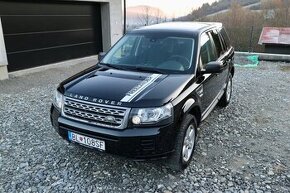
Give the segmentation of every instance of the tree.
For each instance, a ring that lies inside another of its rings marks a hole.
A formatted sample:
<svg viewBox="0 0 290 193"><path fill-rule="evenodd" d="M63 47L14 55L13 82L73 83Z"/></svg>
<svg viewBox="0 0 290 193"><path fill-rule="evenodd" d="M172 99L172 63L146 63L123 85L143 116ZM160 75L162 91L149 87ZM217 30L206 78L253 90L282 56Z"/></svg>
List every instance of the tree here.
<svg viewBox="0 0 290 193"><path fill-rule="evenodd" d="M167 19L165 15L160 9L147 6L143 6L139 14L138 13L138 17L140 25L144 25L148 26L148 25L160 23L166 21Z"/></svg>
<svg viewBox="0 0 290 193"><path fill-rule="evenodd" d="M289 0L263 0L262 2L263 14L266 21L266 24L270 26L282 27L286 27L290 25L289 18L289 10L290 4Z"/></svg>
<svg viewBox="0 0 290 193"><path fill-rule="evenodd" d="M138 14L139 21L141 25L145 25L148 26L151 22L152 19L151 18L152 11L150 7L148 6L144 6L144 8L143 6L140 14Z"/></svg>
<svg viewBox="0 0 290 193"><path fill-rule="evenodd" d="M260 16L263 15L259 12L252 11L248 9L244 8L235 0L231 5L229 10L226 12L218 14L202 19L202 21L217 22L222 22L225 27L230 37L232 43L236 50L243 51L249 51L249 46L252 51L252 44L255 51L261 51L262 47L257 44L261 31L263 24L263 17Z"/></svg>
<svg viewBox="0 0 290 193"><path fill-rule="evenodd" d="M263 27L267 26L270 27L290 27L290 12L289 8L290 4L290 0L262 0L260 7L261 11L247 9L242 6L256 2L255 0L236 0L232 1L228 0L220 0L209 7L206 4L198 9L191 12L191 20L195 20L213 22L221 22L225 27L230 37L232 43L236 50L243 51L248 51L263 52L264 50L263 46L258 45L259 38ZM203 14L209 14L213 8L211 6L217 6L213 9L216 11L227 7L228 11L222 13L218 13L211 16L206 16ZM230 7L227 3L231 2Z"/></svg>
<svg viewBox="0 0 290 193"><path fill-rule="evenodd" d="M160 10L158 9L157 9L154 14L155 22L157 24L162 22L163 18L163 17Z"/></svg>

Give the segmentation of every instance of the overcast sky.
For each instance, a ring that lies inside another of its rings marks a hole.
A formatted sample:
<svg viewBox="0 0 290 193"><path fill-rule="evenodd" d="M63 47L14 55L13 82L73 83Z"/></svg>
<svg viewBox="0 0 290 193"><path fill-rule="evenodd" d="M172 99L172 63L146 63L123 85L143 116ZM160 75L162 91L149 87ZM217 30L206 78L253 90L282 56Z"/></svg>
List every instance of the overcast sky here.
<svg viewBox="0 0 290 193"><path fill-rule="evenodd" d="M163 11L166 14L171 17L174 16L182 16L187 14L192 8L196 8L207 2L211 3L217 0L127 0L127 6L147 5L157 7Z"/></svg>

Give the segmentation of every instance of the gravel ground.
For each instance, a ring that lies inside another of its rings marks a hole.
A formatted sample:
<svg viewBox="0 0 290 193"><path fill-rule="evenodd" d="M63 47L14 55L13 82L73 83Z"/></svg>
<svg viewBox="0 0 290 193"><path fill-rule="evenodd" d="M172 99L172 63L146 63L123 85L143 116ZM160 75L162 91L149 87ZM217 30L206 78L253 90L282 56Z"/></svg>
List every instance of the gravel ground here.
<svg viewBox="0 0 290 193"><path fill-rule="evenodd" d="M61 139L54 131L49 120L49 110L54 89L60 81L86 67L92 65L94 60L71 67L65 67L13 78L7 81L0 82L0 192L134 192L274 192L290 192L290 65L283 63L261 62L258 68L237 68L234 80L234 88L232 102L226 109L215 109L200 127L198 146L192 163L188 169L181 173L174 172L165 167L161 162L136 162L123 158L97 152L68 143Z"/></svg>

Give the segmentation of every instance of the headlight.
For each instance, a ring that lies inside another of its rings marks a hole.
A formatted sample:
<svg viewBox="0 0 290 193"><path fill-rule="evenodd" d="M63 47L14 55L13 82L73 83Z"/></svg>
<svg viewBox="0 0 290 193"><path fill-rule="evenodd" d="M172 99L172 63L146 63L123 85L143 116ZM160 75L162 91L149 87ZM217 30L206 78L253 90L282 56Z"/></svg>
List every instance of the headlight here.
<svg viewBox="0 0 290 193"><path fill-rule="evenodd" d="M59 91L55 91L53 103L57 109L58 107L59 111L62 107L63 101L63 96Z"/></svg>
<svg viewBox="0 0 290 193"><path fill-rule="evenodd" d="M132 123L136 125L143 124L153 124L159 122L163 120L171 119L173 116L173 107L171 103L161 107L153 108L148 108L132 109L131 115L132 119Z"/></svg>

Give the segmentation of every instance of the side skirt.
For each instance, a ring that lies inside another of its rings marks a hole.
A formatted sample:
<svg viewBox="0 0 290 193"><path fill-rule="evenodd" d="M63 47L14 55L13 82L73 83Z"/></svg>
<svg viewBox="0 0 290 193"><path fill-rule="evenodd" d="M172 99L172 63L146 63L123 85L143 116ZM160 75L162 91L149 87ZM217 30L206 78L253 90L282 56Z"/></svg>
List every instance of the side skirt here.
<svg viewBox="0 0 290 193"><path fill-rule="evenodd" d="M224 93L225 92L226 84L225 84L221 90L210 105L209 106L202 114L202 118L201 121L202 121L207 118L211 111L212 111L219 101Z"/></svg>

